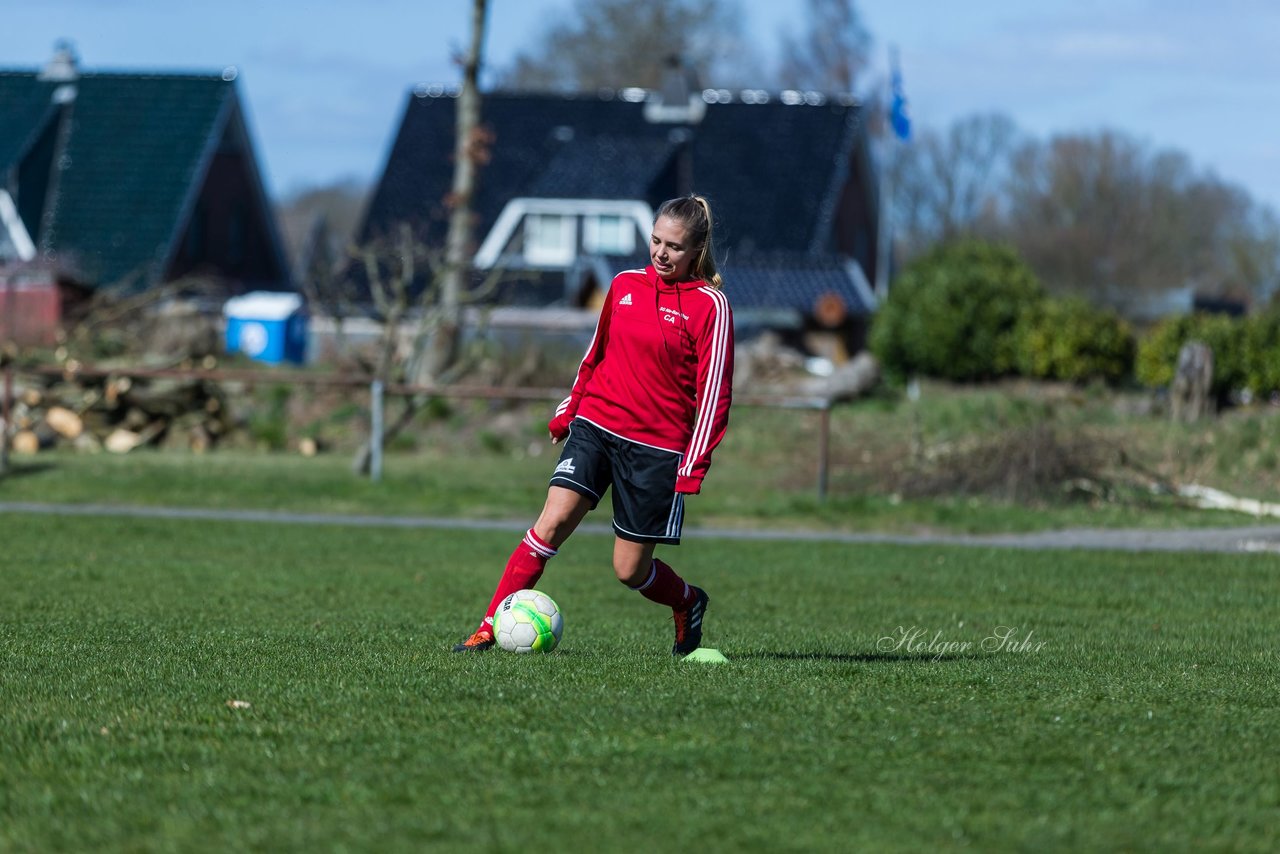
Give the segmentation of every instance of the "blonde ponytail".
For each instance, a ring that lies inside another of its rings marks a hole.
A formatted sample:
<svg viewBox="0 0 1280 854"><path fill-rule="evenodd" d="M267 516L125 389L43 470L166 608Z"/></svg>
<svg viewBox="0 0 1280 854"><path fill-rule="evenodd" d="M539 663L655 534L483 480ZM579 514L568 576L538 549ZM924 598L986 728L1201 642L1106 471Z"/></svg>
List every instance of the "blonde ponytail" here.
<svg viewBox="0 0 1280 854"><path fill-rule="evenodd" d="M714 258L713 227L714 220L708 200L703 196L693 194L666 201L659 208L654 220L666 216L682 224L692 242L700 247L691 269L691 274L713 288L720 289L724 281L717 270Z"/></svg>

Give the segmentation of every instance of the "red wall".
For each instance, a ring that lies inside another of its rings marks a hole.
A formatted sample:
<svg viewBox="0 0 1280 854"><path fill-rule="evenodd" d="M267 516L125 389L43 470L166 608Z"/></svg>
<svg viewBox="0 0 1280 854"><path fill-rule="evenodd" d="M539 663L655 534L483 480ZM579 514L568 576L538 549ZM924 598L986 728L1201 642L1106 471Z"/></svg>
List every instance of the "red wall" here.
<svg viewBox="0 0 1280 854"><path fill-rule="evenodd" d="M56 332L61 319L62 300L58 286L53 280L13 281L0 272L0 341L12 340L21 345L53 345L56 341Z"/></svg>

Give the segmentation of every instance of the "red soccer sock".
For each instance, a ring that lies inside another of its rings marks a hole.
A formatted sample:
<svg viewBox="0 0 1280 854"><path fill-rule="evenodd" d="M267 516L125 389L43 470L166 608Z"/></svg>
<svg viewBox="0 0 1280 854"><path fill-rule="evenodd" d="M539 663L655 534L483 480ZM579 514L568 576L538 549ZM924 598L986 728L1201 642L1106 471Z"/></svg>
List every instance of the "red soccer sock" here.
<svg viewBox="0 0 1280 854"><path fill-rule="evenodd" d="M557 550L542 540L531 528L508 559L505 569L479 628L485 630L492 631L493 616L503 600L512 593L522 589L533 588L542 574L549 559L557 554Z"/></svg>
<svg viewBox="0 0 1280 854"><path fill-rule="evenodd" d="M654 558L651 565L651 570L644 583L632 588L648 599L676 610L687 608L693 601L692 589L671 567L661 560Z"/></svg>

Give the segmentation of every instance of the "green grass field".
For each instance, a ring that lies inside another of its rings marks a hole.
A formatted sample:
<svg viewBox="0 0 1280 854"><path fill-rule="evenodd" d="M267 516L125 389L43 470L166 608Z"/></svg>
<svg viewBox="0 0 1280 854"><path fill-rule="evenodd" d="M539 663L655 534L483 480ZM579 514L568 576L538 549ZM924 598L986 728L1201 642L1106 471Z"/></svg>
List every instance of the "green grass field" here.
<svg viewBox="0 0 1280 854"><path fill-rule="evenodd" d="M713 595L707 638L731 663L705 666L671 660L670 618L611 579L608 538L582 534L555 559L542 585L565 610L567 629L561 647L549 656L455 655L445 650L474 623L518 534L9 515L0 519L0 851L843 850L1275 850L1280 844L1280 709L1280 593L1274 557L1070 552L729 541L693 538L667 556Z"/></svg>

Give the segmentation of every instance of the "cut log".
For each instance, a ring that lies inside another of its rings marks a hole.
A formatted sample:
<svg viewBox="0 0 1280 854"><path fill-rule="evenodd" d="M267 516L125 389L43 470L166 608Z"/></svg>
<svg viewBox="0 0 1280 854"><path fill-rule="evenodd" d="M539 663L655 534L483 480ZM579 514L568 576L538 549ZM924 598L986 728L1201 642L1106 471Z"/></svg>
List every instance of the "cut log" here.
<svg viewBox="0 0 1280 854"><path fill-rule="evenodd" d="M127 453L140 444L141 440L139 433L123 428L117 428L108 435L104 442L105 449L110 452L120 454Z"/></svg>
<svg viewBox="0 0 1280 854"><path fill-rule="evenodd" d="M212 437L208 431L203 425L198 424L188 429L188 442L189 448L193 453L202 454L208 451L212 445Z"/></svg>
<svg viewBox="0 0 1280 854"><path fill-rule="evenodd" d="M164 421L156 421L140 431L133 431L123 428L118 428L107 437L103 445L109 452L121 454L127 453L154 440L160 433L164 431L167 425Z"/></svg>
<svg viewBox="0 0 1280 854"><path fill-rule="evenodd" d="M49 428L47 424L41 423L29 429L23 429L16 432L11 439L11 448L15 453L31 455L43 450L50 448L55 444L57 435Z"/></svg>
<svg viewBox="0 0 1280 854"><path fill-rule="evenodd" d="M84 430L83 422L80 416L68 409L60 406L53 406L45 414L45 421L53 431L66 438L74 440L82 434Z"/></svg>
<svg viewBox="0 0 1280 854"><path fill-rule="evenodd" d="M118 405L120 399L123 395L127 394L132 386L132 379L126 376L109 378L105 388L104 397L109 406L114 407Z"/></svg>
<svg viewBox="0 0 1280 854"><path fill-rule="evenodd" d="M128 403L151 416L163 416L169 418L176 418L190 411L202 408L209 396L202 381L187 381L161 380L144 389L135 385L128 394Z"/></svg>
<svg viewBox="0 0 1280 854"><path fill-rule="evenodd" d="M880 372L878 361L870 353L863 351L846 363L837 365L831 376L827 378L828 394L832 400L849 400L857 398L871 389L879 382Z"/></svg>
<svg viewBox="0 0 1280 854"><path fill-rule="evenodd" d="M35 455L40 449L39 440L36 434L33 430L19 430L13 436L11 440L11 448L15 454L26 455Z"/></svg>
<svg viewBox="0 0 1280 854"><path fill-rule="evenodd" d="M1228 510L1258 516L1280 516L1280 504L1235 496L1220 490L1195 484L1189 484L1178 487L1178 495L1191 499L1198 508Z"/></svg>

